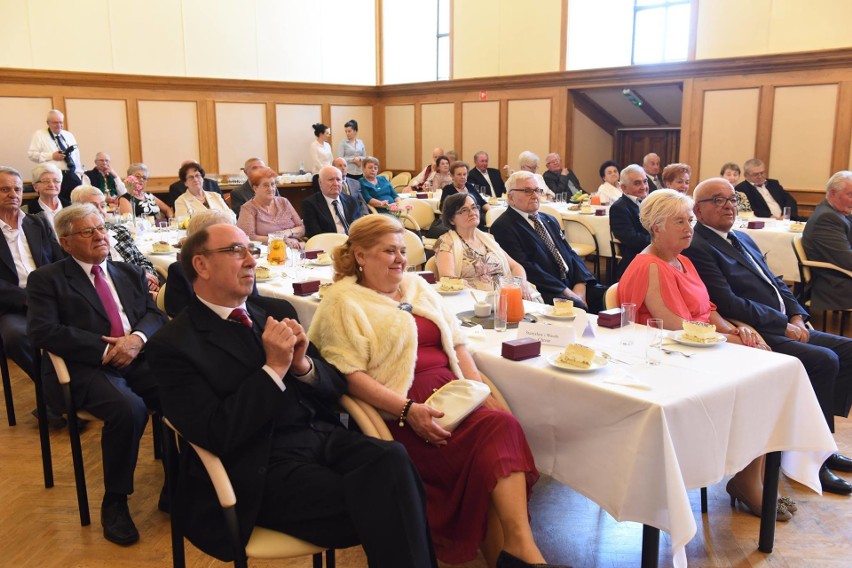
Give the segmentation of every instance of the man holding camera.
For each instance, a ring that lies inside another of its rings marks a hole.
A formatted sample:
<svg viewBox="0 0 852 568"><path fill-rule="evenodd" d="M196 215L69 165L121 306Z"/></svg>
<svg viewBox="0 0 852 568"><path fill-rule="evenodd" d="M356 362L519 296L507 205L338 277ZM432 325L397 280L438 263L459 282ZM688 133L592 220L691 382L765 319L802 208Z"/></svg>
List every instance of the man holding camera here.
<svg viewBox="0 0 852 568"><path fill-rule="evenodd" d="M48 129L39 129L33 135L28 152L29 159L36 163L51 162L63 172L62 183L59 196L66 202L70 202L70 192L82 183L83 167L76 139L71 133L63 129L64 119L63 113L55 109L50 111L47 116Z"/></svg>

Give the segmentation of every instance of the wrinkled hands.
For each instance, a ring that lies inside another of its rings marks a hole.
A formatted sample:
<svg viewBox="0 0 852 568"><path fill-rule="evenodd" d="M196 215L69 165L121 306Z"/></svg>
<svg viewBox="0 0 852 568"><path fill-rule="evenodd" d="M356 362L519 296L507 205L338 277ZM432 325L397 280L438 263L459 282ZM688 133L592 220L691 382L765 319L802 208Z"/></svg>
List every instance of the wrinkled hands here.
<svg viewBox="0 0 852 568"><path fill-rule="evenodd" d="M796 341L807 343L809 339L809 332L802 317L797 315L792 317L788 323L785 333L785 336Z"/></svg>
<svg viewBox="0 0 852 568"><path fill-rule="evenodd" d="M282 377L291 369L296 374L301 375L307 373L310 369L310 363L306 356L308 340L302 326L294 320L286 318L280 322L268 316L265 329L262 335L262 341L266 354L266 364Z"/></svg>
<svg viewBox="0 0 852 568"><path fill-rule="evenodd" d="M119 369L123 369L130 365L139 354L144 346L144 342L140 336L131 334L126 336L118 337L114 337L102 336L102 340L109 344L107 351L102 360L102 365L110 365Z"/></svg>

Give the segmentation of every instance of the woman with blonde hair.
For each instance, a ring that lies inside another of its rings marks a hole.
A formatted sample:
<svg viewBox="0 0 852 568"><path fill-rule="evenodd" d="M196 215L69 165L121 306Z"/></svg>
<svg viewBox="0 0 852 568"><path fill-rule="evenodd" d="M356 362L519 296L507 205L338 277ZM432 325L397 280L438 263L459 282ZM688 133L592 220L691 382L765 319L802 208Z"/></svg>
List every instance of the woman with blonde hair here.
<svg viewBox="0 0 852 568"><path fill-rule="evenodd" d="M527 498L538 474L520 423L490 398L450 433L433 420L443 414L424 403L434 390L458 378L482 381L455 316L443 304L439 295L419 275L406 272L404 229L396 219L383 215L368 215L351 224L348 242L334 250L335 283L328 289L312 321L309 336L325 358L347 377L350 393L372 405L383 414L395 439L405 445L426 487L428 518L437 555L442 562L458 564L472 560L480 546L489 566L503 568L537 565L545 561L534 541L528 519Z"/></svg>

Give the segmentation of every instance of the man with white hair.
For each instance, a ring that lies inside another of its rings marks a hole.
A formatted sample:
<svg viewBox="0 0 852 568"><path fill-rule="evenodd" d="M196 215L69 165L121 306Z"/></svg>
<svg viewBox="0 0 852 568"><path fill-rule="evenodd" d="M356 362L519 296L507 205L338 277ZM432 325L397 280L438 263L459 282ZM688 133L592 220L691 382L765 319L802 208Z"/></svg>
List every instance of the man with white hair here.
<svg viewBox="0 0 852 568"><path fill-rule="evenodd" d="M63 129L64 121L64 114L57 109L49 110L46 122L49 127L37 130L32 137L28 152L29 159L36 163L50 162L62 171L63 177L60 195L65 201L69 201L71 190L82 183L83 168L79 149L75 138L72 133Z"/></svg>
<svg viewBox="0 0 852 568"><path fill-rule="evenodd" d="M574 301L575 305L584 309L591 308L596 314L600 307L602 294L593 275L565 240L557 221L549 215L539 212L540 202L543 191L532 172L518 171L506 181L508 208L492 225L491 233L508 255L524 267L528 280L536 286L546 303L552 304L554 298L566 298Z"/></svg>
<svg viewBox="0 0 852 568"><path fill-rule="evenodd" d="M620 185L623 195L613 203L610 209L610 226L613 236L621 242L622 259L616 269L616 279L620 278L634 257L651 244L650 235L641 224L639 216L639 209L641 201L648 196L649 188L646 174L643 168L634 163L621 170Z"/></svg>
<svg viewBox="0 0 852 568"><path fill-rule="evenodd" d="M551 153L546 156L545 165L547 170L542 176L545 182L550 189L557 194L562 193L567 193L572 195L580 191L584 191L576 175L571 169L564 167L559 153Z"/></svg>
<svg viewBox="0 0 852 568"><path fill-rule="evenodd" d="M649 190L651 192L665 187L660 176L661 168L660 158L657 154L652 152L644 156L642 166L647 178Z"/></svg>
<svg viewBox="0 0 852 568"><path fill-rule="evenodd" d="M475 186L480 187L488 187L490 196L500 198L505 192L505 185L501 175L498 169L488 167L489 161L489 156L487 152L483 151L478 151L474 156L474 168L470 170L468 177L468 181Z"/></svg>
<svg viewBox="0 0 852 568"><path fill-rule="evenodd" d="M816 311L852 308L852 171L840 171L831 176L827 184L825 199L817 205L805 228L802 238L802 243L810 260L832 263L848 272L845 274L836 270L816 268L812 269L811 309Z"/></svg>
<svg viewBox="0 0 852 568"><path fill-rule="evenodd" d="M425 182L429 179L432 172L437 170L437 162L438 158L445 156L444 149L440 147L433 148L432 157L432 162L428 165L416 176L410 181L409 186L412 190L420 189ZM432 191L437 191L442 188L432 188Z"/></svg>
<svg viewBox="0 0 852 568"><path fill-rule="evenodd" d="M107 203L117 206L119 196L127 192L125 185L118 174L115 173L111 166L111 159L110 155L104 152L98 152L95 156L95 168L85 172L83 179L83 184L93 186L100 189L103 193L106 199Z"/></svg>
<svg viewBox="0 0 852 568"><path fill-rule="evenodd" d="M245 161L243 171L248 179L238 188L231 192L231 208L234 212L237 218L239 218L240 210L242 205L254 198L255 193L250 181L251 173L257 169L263 168L267 167L265 163L261 158L253 157Z"/></svg>
<svg viewBox="0 0 852 568"><path fill-rule="evenodd" d="M371 213L362 194L360 180L347 177L346 172L347 163L345 158L339 157L332 161L332 165L341 171L342 176L341 193L351 197L356 200L362 215L366 215Z"/></svg>
<svg viewBox="0 0 852 568"><path fill-rule="evenodd" d="M312 195L302 201L302 216L305 226L305 236L309 238L315 235L325 233L336 233L348 235L350 225L357 219L361 217L361 211L355 199L341 192L343 176L340 170L334 166L325 166L319 171L318 178L320 192Z"/></svg>

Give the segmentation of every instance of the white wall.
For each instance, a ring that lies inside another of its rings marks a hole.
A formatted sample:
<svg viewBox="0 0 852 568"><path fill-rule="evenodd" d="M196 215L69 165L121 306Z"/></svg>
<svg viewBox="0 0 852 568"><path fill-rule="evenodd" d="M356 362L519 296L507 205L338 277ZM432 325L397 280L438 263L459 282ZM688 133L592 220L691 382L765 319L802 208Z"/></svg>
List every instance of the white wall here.
<svg viewBox="0 0 852 568"><path fill-rule="evenodd" d="M382 4L383 10L383 74L384 84L394 84L433 81L437 78L437 3L433 1L383 0Z"/></svg>

